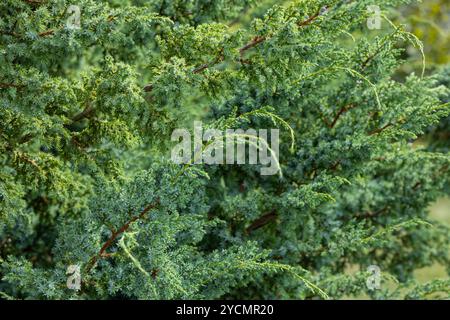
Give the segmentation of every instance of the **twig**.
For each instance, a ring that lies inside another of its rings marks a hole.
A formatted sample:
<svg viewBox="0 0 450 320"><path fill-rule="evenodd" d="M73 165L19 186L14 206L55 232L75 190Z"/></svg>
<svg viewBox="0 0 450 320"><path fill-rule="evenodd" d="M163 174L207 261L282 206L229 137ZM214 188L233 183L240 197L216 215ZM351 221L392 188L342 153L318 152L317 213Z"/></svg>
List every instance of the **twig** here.
<svg viewBox="0 0 450 320"><path fill-rule="evenodd" d="M353 108L354 106L353 104L349 104L347 105L342 107L338 112L334 118L331 124L326 120L324 118L324 121L329 128L333 128L335 126L341 115Z"/></svg>
<svg viewBox="0 0 450 320"><path fill-rule="evenodd" d="M248 43L239 49L239 52L241 56L248 50L254 47L255 47L260 43L264 42L267 38L264 36L256 36Z"/></svg>
<svg viewBox="0 0 450 320"><path fill-rule="evenodd" d="M29 4L38 5L46 3L44 2L46 1L34 0L22 0L25 2Z"/></svg>
<svg viewBox="0 0 450 320"><path fill-rule="evenodd" d="M38 33L38 36L43 37L50 35L53 35L55 31L54 29L49 29L49 30L42 32Z"/></svg>
<svg viewBox="0 0 450 320"><path fill-rule="evenodd" d="M24 87L24 85L11 83L0 83L0 89L14 88L19 89Z"/></svg>
<svg viewBox="0 0 450 320"><path fill-rule="evenodd" d="M359 218L372 218L377 216L388 211L389 209L389 207L387 206L383 207L383 208L376 211L369 211L362 214L358 214L354 217Z"/></svg>
<svg viewBox="0 0 450 320"><path fill-rule="evenodd" d="M20 37L18 36L20 35L12 31L2 30L1 29L0 34L8 35L16 37Z"/></svg>
<svg viewBox="0 0 450 320"><path fill-rule="evenodd" d="M18 158L22 160L22 161L27 163L31 165L37 169L39 171L41 171L41 169L35 160L34 160L30 158L24 153L16 150L15 153L17 154Z"/></svg>
<svg viewBox="0 0 450 320"><path fill-rule="evenodd" d="M277 214L275 210L272 210L272 211L266 214L265 214L253 222L246 230L247 234L251 233L251 232L264 226L274 220L277 216Z"/></svg>
<svg viewBox="0 0 450 320"><path fill-rule="evenodd" d="M391 123L389 123L387 124L381 128L378 128L369 132L369 135L373 135L381 133L381 132L390 127L394 124Z"/></svg>
<svg viewBox="0 0 450 320"><path fill-rule="evenodd" d="M318 17L320 16L320 11L317 12L317 13L310 17L306 20L299 23L298 22L298 26L302 27L310 24Z"/></svg>
<svg viewBox="0 0 450 320"><path fill-rule="evenodd" d="M111 235L107 240L102 246L98 253L90 259L88 263L86 268L86 272L89 272L98 260L99 258L103 258L107 255L105 252L115 241L121 234L128 230L131 224L135 221L141 219L151 210L155 208L159 205L159 197L156 200L147 206L141 211L139 215L133 217L129 220L116 231L113 231Z"/></svg>
<svg viewBox="0 0 450 320"><path fill-rule="evenodd" d="M90 115L94 110L90 104L83 110L83 111L79 113L72 117L72 122L76 122Z"/></svg>

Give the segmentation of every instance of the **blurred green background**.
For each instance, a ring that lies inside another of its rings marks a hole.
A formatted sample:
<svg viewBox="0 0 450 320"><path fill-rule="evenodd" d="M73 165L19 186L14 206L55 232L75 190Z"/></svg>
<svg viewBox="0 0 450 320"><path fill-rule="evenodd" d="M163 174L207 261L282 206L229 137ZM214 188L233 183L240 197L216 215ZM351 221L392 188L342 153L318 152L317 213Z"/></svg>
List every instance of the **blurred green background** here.
<svg viewBox="0 0 450 320"><path fill-rule="evenodd" d="M416 4L404 6L397 13L396 21L406 25L407 29L412 32L423 42L427 65L427 73L433 72L441 67L450 63L450 1L446 0L428 0ZM450 197L438 199L429 209L431 218L444 222L450 225ZM416 280L423 283L435 278L449 278L446 271L450 266L434 265L416 271ZM420 58L416 50L412 50L412 48L407 48L408 58L408 62L403 65L403 72L408 73L415 71L417 73L420 67Z"/></svg>

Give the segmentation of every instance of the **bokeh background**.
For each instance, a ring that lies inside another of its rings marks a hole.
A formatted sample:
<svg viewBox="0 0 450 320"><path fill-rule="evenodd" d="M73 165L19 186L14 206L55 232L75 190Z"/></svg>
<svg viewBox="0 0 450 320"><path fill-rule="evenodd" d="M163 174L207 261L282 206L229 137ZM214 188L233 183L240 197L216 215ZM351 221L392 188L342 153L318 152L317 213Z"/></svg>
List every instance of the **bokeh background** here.
<svg viewBox="0 0 450 320"><path fill-rule="evenodd" d="M450 65L450 0L428 0L411 5L407 5L400 9L396 14L396 21L405 24L407 29L415 34L424 44L424 49L426 57L427 73L431 73ZM450 197L445 197L437 200L429 209L431 218L442 221L450 225ZM416 271L416 279L421 282L425 282L434 278L448 278L446 270L450 266L434 265ZM418 73L420 69L420 57L414 48L407 48L407 60L399 72L404 73L414 72ZM434 142L432 137L428 137L428 139L424 138L416 142L420 146L426 145ZM443 124L447 126L446 130L448 133L450 122L448 119ZM446 136L446 145L450 145L449 141L450 137Z"/></svg>

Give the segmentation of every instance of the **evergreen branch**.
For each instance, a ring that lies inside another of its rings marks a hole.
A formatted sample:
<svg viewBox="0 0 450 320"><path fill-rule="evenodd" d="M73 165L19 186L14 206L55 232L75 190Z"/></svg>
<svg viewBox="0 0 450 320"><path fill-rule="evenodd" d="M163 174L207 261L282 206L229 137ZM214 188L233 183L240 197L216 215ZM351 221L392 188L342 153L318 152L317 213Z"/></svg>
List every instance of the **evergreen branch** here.
<svg viewBox="0 0 450 320"><path fill-rule="evenodd" d="M25 154L24 153L19 151L15 151L15 152L19 158L20 159L25 162L31 165L37 169L39 171L43 170L39 167L39 166L36 161L30 158Z"/></svg>
<svg viewBox="0 0 450 320"><path fill-rule="evenodd" d="M390 234L403 228L414 226L422 225L432 227L434 226L430 223L421 219L414 218L416 219L407 220L397 224L389 226L386 228L379 231L372 235L365 238L361 239L361 244L366 244L383 236Z"/></svg>
<svg viewBox="0 0 450 320"><path fill-rule="evenodd" d="M8 15L2 15L0 38L6 42L0 49L5 74L0 76L0 171L0 266L2 278L0 298L49 299L190 299L245 298L310 299L350 297L364 292L369 271L348 274L346 266L356 261L360 267L376 264L393 271L395 276L408 279L418 267L436 262L447 265L450 261L449 227L437 220L434 229L419 225L416 218L426 219L429 205L448 188L448 102L450 69L430 70L437 75L421 79L406 68L395 78L402 50L412 44L422 52L422 74L426 65L421 42L402 26L389 26L384 34L361 32L361 24L366 20L368 0L296 0L289 5L271 0L242 20L247 29L233 30L226 26L251 0L219 1L216 6L201 2L194 11L190 1L182 1L175 6L166 1L152 1L149 6L115 5L83 0L83 29L73 32L65 26L66 4L55 7L47 0L7 0ZM194 143L199 137L203 142L192 151L192 134L183 134L174 151L199 159L217 160L219 156L231 156L226 147L233 145L233 166L176 164L169 155L169 133L191 121L193 117L200 117L213 137L206 143L194 128ZM414 280L394 288L390 285L371 293L371 298L427 298L441 290L447 292L448 282L436 282L408 293ZM262 141L253 133L255 125L280 129L282 144L270 147L271 129L261 132ZM145 89L136 86L136 79L147 65L153 69ZM65 264L81 266L83 279L64 273ZM288 151L282 154L284 179L276 179L280 163L277 150ZM407 0L378 0L383 9ZM410 144L411 139L426 134L419 150ZM81 291L70 289L69 280L84 281ZM274 169L268 178L256 169ZM152 100L158 105L144 108ZM84 63L72 63L81 56ZM270 167L263 168L270 155ZM196 90L183 90L195 84Z"/></svg>
<svg viewBox="0 0 450 320"><path fill-rule="evenodd" d="M232 134L227 134L217 137L213 140L208 141L201 149L196 151L190 161L183 166L177 173L172 181L172 185L179 180L177 179L194 163L201 157L204 152L210 148L216 147L223 148L223 140L229 138L236 139L237 143L245 144L247 143L256 148L254 149L260 150L262 149L260 143L262 143L266 149L270 152L274 160L279 173L279 177L282 178L283 174L279 161L278 157L265 140L257 136L245 134L238 134L234 133ZM252 141L256 139L256 142Z"/></svg>
<svg viewBox="0 0 450 320"><path fill-rule="evenodd" d="M380 128L375 129L369 132L368 135L373 135L378 134L382 132L390 127L395 125L396 124L402 124L402 122L400 121L395 122L397 123L389 123ZM450 102L448 102L437 106L435 106L435 110L447 107L450 105Z"/></svg>
<svg viewBox="0 0 450 320"><path fill-rule="evenodd" d="M346 71L352 75L357 77L363 80L369 84L372 88L374 92L378 107L381 109L381 100L380 102L378 91L375 84L373 83L366 77L357 71L353 69L345 67L341 67L338 66L334 67L334 68Z"/></svg>
<svg viewBox="0 0 450 320"><path fill-rule="evenodd" d="M421 54L422 58L422 65L421 78L423 78L425 73L426 65L426 58L423 45L419 38L414 34L410 32L402 30L401 30L403 34L407 35L406 36L406 39L416 48L418 48ZM382 17L397 31L401 29L393 23L390 19L383 14Z"/></svg>
<svg viewBox="0 0 450 320"><path fill-rule="evenodd" d="M194 69L192 72L195 74L199 73L213 65L217 64L224 60L223 49L223 48L219 51L221 52L217 59L210 64L206 63Z"/></svg>
<svg viewBox="0 0 450 320"><path fill-rule="evenodd" d="M248 144L253 146L259 151L261 148L260 144L252 141L254 139L263 144L269 151L276 162L279 172L280 177L283 176L278 157L276 155L265 140L256 136L241 134L229 134L218 137L214 140L208 141L201 149L196 151L192 159L182 167L174 178L172 183L175 183L178 179L187 169L193 163L202 156L203 152L209 148L216 146L220 147L223 146L223 139L230 138L236 138L236 142L244 144L248 142ZM229 128L239 121L248 120L250 116L263 117L270 118L274 123L279 122L290 131L291 139L291 151L293 152L295 144L295 136L292 127L282 118L268 111L267 109L272 107L265 107L242 114L236 118L230 119L232 123L227 123L223 129Z"/></svg>
<svg viewBox="0 0 450 320"><path fill-rule="evenodd" d="M388 41L390 39L394 37L399 31L399 29L395 28L395 31L385 37L381 43L374 52L367 57L361 64L360 68L364 71L369 64L374 58L378 56L378 55L384 47Z"/></svg>
<svg viewBox="0 0 450 320"><path fill-rule="evenodd" d="M339 70L345 71L351 75L360 79L368 83L372 89L374 93L378 107L381 109L381 100L380 102L378 91L375 84L371 82L368 78L359 72L351 68L332 65L328 66L321 69L320 69L301 78L294 81L294 85L299 84L300 82L313 77L320 74L326 74L326 73L334 71Z"/></svg>
<svg viewBox="0 0 450 320"><path fill-rule="evenodd" d="M242 267L255 266L273 270L275 271L279 270L288 272L296 278L305 284L307 288L311 290L313 293L317 294L324 299L330 299L326 292L310 281L302 276L301 277L296 269L300 269L306 272L306 270L300 267L296 268L290 265L274 262L265 262L245 261L241 261L240 263Z"/></svg>
<svg viewBox="0 0 450 320"><path fill-rule="evenodd" d="M18 299L14 297L9 295L6 293L2 291L0 291L0 297L1 297L6 300L18 300Z"/></svg>
<svg viewBox="0 0 450 320"><path fill-rule="evenodd" d="M274 108L270 106L265 106L265 107L248 112L243 114L236 118L237 121L241 120L248 121L250 116L261 117L267 118L271 120L275 126L278 122L281 126L289 130L291 140L290 151L294 153L295 145L295 134L293 129L284 119L272 112L270 111L274 110Z"/></svg>
<svg viewBox="0 0 450 320"><path fill-rule="evenodd" d="M119 246L123 249L125 253L130 259L138 270L150 279L154 279L154 273L153 271L151 275L144 269L139 261L133 256L128 248L125 244L124 240L126 235L126 233L124 233L120 240L118 242ZM152 283L151 286L152 292L154 297L157 297L157 292L155 287Z"/></svg>
<svg viewBox="0 0 450 320"><path fill-rule="evenodd" d="M261 43L265 42L269 38L266 36L256 36L252 38L253 39L238 49L240 56L240 62L244 61L243 56L245 52L257 46ZM213 66L222 61L223 61L224 57L223 55L219 55L213 63L209 64L208 63L200 65L201 66L197 67L192 71L194 74L199 73ZM319 11L307 19L296 24L300 27L304 27L314 22L321 14L321 9ZM150 83L144 86L143 90L146 92L152 92L154 85Z"/></svg>
<svg viewBox="0 0 450 320"><path fill-rule="evenodd" d="M141 219L151 210L156 208L160 202L158 197L156 200L144 208L138 215L133 217L129 220L116 231L112 231L111 235L102 246L97 255L93 256L89 261L86 267L86 273L88 273L92 268L98 260L100 258L104 257L106 251L115 241L119 236L129 229L130 225L134 222Z"/></svg>
<svg viewBox="0 0 450 320"><path fill-rule="evenodd" d="M388 206L386 206L378 210L374 211L368 211L362 214L358 214L354 216L357 218L362 218L364 219L373 218L388 211L389 211L390 207Z"/></svg>

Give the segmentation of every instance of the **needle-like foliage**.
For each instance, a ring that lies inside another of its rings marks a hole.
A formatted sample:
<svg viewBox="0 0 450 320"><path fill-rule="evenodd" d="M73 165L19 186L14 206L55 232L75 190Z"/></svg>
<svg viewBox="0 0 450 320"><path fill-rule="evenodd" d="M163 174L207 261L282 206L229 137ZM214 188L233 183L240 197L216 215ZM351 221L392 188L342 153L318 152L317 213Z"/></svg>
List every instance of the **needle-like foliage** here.
<svg viewBox="0 0 450 320"><path fill-rule="evenodd" d="M427 208L434 200L448 192L450 183L448 141L442 134L449 124L433 127L448 115L449 73L442 71L439 75L413 74L401 80L394 73L402 63L403 43L411 43L422 58L423 49L419 39L388 19L390 8L409 2L400 0L299 0L274 6L241 29L238 18L261 4L257 1L189 0L104 0L2 0L0 4L0 264L0 291L3 298L78 299L129 299L302 298L336 298L367 293L375 298L425 298L437 293L449 296L449 282L441 279L421 286L413 283L413 270L436 263L450 266L450 233L447 226L429 219ZM191 128L195 119L212 128L280 128L279 166L283 175L260 176L260 165L177 165L170 161L171 133L175 128ZM368 30L366 22L370 16L367 7L375 2L382 9L382 30ZM380 290L369 290L366 285L368 265L377 265L382 273ZM66 269L71 265L80 266L81 290L68 288ZM80 27L68 26L70 4L80 7ZM412 142L427 132L430 142L424 147ZM433 135L440 135L439 145L435 145ZM427 59L419 59L425 71Z"/></svg>

